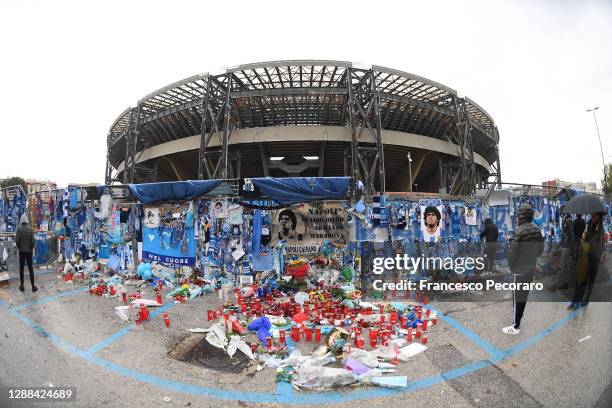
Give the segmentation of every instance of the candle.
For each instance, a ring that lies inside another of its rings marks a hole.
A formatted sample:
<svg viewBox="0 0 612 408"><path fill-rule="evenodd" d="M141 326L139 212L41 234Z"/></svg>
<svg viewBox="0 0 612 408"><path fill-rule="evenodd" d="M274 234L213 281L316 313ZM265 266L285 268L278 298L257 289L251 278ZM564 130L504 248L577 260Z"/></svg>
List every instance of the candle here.
<svg viewBox="0 0 612 408"><path fill-rule="evenodd" d="M285 344L286 338L286 334L285 330L279 330L279 341L281 344Z"/></svg>

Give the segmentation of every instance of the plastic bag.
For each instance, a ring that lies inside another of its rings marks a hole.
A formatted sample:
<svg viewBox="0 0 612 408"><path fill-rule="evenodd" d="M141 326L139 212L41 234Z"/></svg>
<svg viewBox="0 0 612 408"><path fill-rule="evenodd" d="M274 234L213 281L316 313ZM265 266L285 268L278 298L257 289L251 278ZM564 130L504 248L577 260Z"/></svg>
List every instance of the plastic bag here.
<svg viewBox="0 0 612 408"><path fill-rule="evenodd" d="M116 313L123 321L128 322L129 320L129 306L118 306L114 308Z"/></svg>
<svg viewBox="0 0 612 408"><path fill-rule="evenodd" d="M219 323L215 323L211 328L212 330L206 334L206 340L212 345L216 347L224 350L228 342L223 327Z"/></svg>
<svg viewBox="0 0 612 408"><path fill-rule="evenodd" d="M244 354L251 359L254 359L251 348L242 340L241 340L240 336L234 335L230 337L229 343L227 347L227 352L231 359L237 350L239 350Z"/></svg>
<svg viewBox="0 0 612 408"><path fill-rule="evenodd" d="M379 360L374 352L368 351L362 349L352 348L349 357L371 368L376 368L379 364Z"/></svg>
<svg viewBox="0 0 612 408"><path fill-rule="evenodd" d="M271 325L270 321L266 316L256 319L248 325L247 329L251 331L257 331L258 337L262 343L265 343L266 339L270 334L269 329L270 331Z"/></svg>
<svg viewBox="0 0 612 408"><path fill-rule="evenodd" d="M292 384L298 387L313 390L324 390L349 385L358 381L358 376L350 371L342 368L338 368L324 367L319 365L303 364L297 370L292 379Z"/></svg>

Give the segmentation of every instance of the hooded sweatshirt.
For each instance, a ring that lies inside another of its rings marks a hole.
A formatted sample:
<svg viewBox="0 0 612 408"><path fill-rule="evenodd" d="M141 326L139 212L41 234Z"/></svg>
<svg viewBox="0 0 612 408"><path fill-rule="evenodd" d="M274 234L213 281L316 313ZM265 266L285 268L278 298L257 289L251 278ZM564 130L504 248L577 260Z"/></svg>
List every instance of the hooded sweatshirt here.
<svg viewBox="0 0 612 408"><path fill-rule="evenodd" d="M29 224L28 218L26 214L23 214L20 219L20 225L16 232L16 246L20 252L28 253L32 253L35 244L33 231Z"/></svg>

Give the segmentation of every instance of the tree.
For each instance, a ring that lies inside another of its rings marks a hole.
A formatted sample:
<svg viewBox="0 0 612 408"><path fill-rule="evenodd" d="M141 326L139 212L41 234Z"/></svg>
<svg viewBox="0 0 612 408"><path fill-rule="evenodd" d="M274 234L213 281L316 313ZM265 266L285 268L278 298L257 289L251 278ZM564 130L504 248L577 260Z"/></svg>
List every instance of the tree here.
<svg viewBox="0 0 612 408"><path fill-rule="evenodd" d="M612 163L607 163L605 169L604 177L602 180L602 189L605 196L607 196L612 195Z"/></svg>
<svg viewBox="0 0 612 408"><path fill-rule="evenodd" d="M26 195L27 193L28 195L28 187L26 182L23 178L19 177L9 177L1 182L0 184L0 188L4 188L13 186L17 185L21 185Z"/></svg>

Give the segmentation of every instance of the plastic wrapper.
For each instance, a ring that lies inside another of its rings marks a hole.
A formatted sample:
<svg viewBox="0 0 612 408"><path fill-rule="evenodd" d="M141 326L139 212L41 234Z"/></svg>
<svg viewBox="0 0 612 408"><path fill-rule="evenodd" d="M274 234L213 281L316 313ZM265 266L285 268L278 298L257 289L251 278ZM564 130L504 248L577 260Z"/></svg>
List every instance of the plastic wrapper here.
<svg viewBox="0 0 612 408"><path fill-rule="evenodd" d="M114 308L116 313L123 321L128 322L130 317L129 312L129 306L118 306Z"/></svg>
<svg viewBox="0 0 612 408"><path fill-rule="evenodd" d="M271 324L268 318L266 316L256 319L248 325L247 329L251 331L256 331L259 339L263 343L265 343L268 336L270 336L270 332Z"/></svg>
<svg viewBox="0 0 612 408"><path fill-rule="evenodd" d="M213 346L224 350L228 342L223 328L219 323L215 323L211 328L212 330L208 332L206 336L206 340Z"/></svg>
<svg viewBox="0 0 612 408"><path fill-rule="evenodd" d="M227 352L231 359L236 352L238 349L250 359L254 359L251 348L242 340L241 340L240 336L234 335L230 336L230 340L227 346Z"/></svg>
<svg viewBox="0 0 612 408"><path fill-rule="evenodd" d="M382 346L374 350L372 350L372 354L373 354L380 360L386 361L390 361L394 359L397 355L398 359L400 353L395 351L394 347L386 346Z"/></svg>
<svg viewBox="0 0 612 408"><path fill-rule="evenodd" d="M198 286L197 285L194 289L190 289L189 291L190 293L189 298L192 299L193 299L203 294L203 288Z"/></svg>
<svg viewBox="0 0 612 408"><path fill-rule="evenodd" d="M358 376L350 371L342 368L337 368L325 367L320 365L306 364L302 364L296 371L292 379L292 384L298 387L311 390L324 390L346 386L354 383L359 380Z"/></svg>
<svg viewBox="0 0 612 408"><path fill-rule="evenodd" d="M371 368L375 368L379 366L379 361L376 354L374 352L356 348L352 348L349 357Z"/></svg>
<svg viewBox="0 0 612 408"><path fill-rule="evenodd" d="M369 379L371 384L392 388L402 388L407 387L408 381L407 376L386 376L384 377L372 377Z"/></svg>

